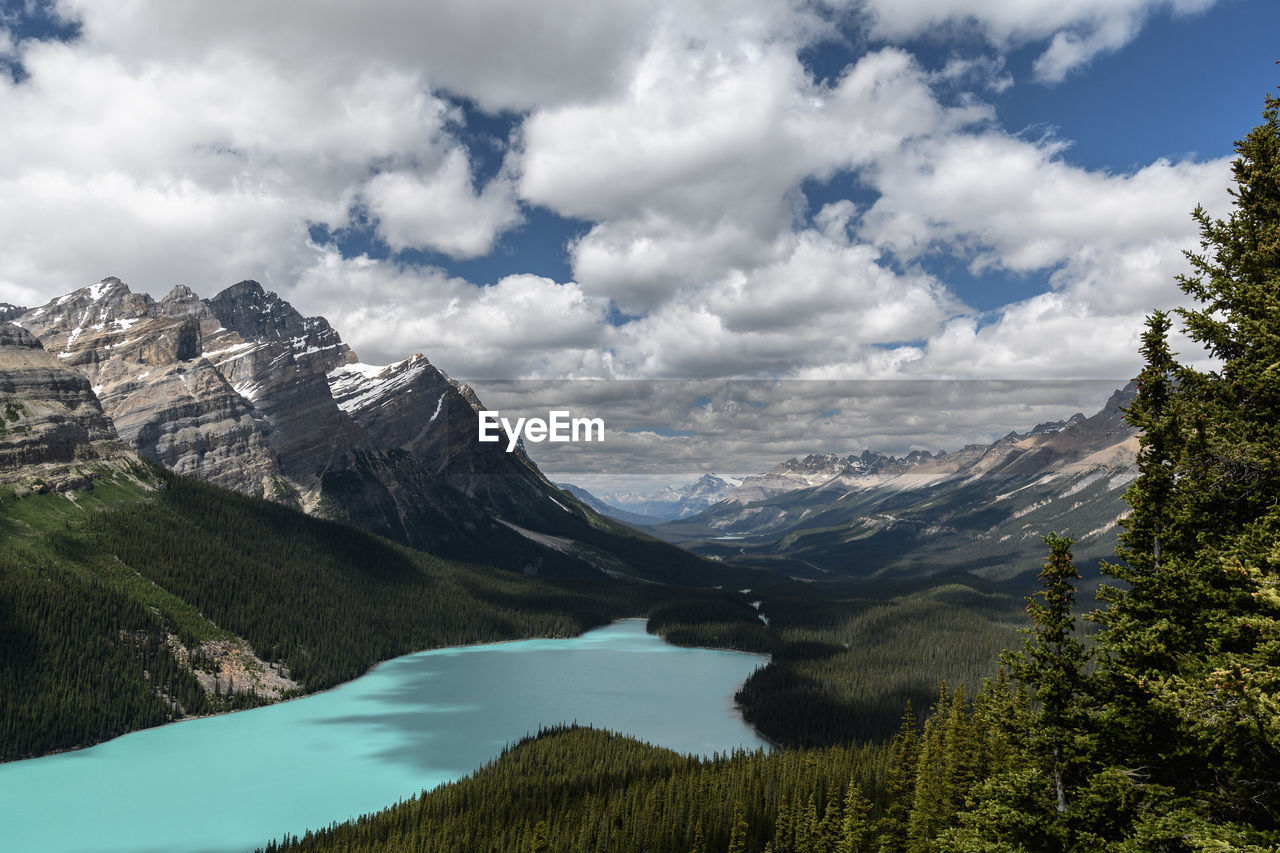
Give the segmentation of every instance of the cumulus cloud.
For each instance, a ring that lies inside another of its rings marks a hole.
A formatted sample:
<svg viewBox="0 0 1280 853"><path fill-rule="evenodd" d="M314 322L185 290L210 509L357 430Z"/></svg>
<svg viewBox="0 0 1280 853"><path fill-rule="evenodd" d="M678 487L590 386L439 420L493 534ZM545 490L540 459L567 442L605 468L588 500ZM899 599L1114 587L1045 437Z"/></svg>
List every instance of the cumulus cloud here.
<svg viewBox="0 0 1280 853"><path fill-rule="evenodd" d="M1190 213L1198 203L1221 210L1227 203L1228 160L1173 163L1163 159L1128 174L1113 174L1074 167L1059 157L1063 146L1054 140L1030 141L1001 132L940 137L905 146L898 156L883 160L870 174L881 196L861 220L860 235L908 260L938 249L969 256L975 273L994 266L1023 274L1068 263L1087 268L1090 257L1159 248L1161 254L1175 244L1190 245L1196 232ZM1150 290L1133 294L1150 304ZM1176 262L1178 251L1166 252Z"/></svg>
<svg viewBox="0 0 1280 853"><path fill-rule="evenodd" d="M653 13L645 0L584 4L570 0L478 0L462 3L422 3L399 0L367 0L356 5L345 0L223 0L217 3L178 3L150 0L122 4L75 0L57 0L62 15L82 23L87 43L94 49L130 58L135 63L207 62L231 54L265 58L284 67L329 73L337 80L372 65L423 70L436 87L470 98L490 110L521 109L594 97L624 85L653 25Z"/></svg>
<svg viewBox="0 0 1280 853"><path fill-rule="evenodd" d="M384 364L420 351L448 373L463 378L561 377L608 375L602 346L606 329L607 302L585 295L577 285L531 275L507 276L493 285L482 288L433 268L417 269L381 263L364 258L345 259L329 249L286 296L307 313L324 314L367 363Z"/></svg>
<svg viewBox="0 0 1280 853"><path fill-rule="evenodd" d="M488 254L498 234L522 219L509 179L503 178L492 180L478 193L474 187L466 154L460 146L448 151L440 165L425 173L407 170L379 173L363 187L362 196L379 222L379 232L393 250L431 248L459 258Z"/></svg>
<svg viewBox="0 0 1280 853"><path fill-rule="evenodd" d="M386 241L396 248L428 248L460 256L482 254L519 216L508 179L498 179L477 190L466 153L452 130L460 119L458 109L431 91L420 72L372 65L338 80L323 69L292 68L246 53L145 64L78 43L32 42L23 47L24 82L0 84L9 129L0 143L0 190L8 202L0 219L0 240L20 249L0 272L0 287L19 297L32 291L51 295L85 279L116 273L160 292L180 280L205 291L248 276L284 289L315 261L318 252L308 241L309 222L345 226L351 206L364 199L380 217Z"/></svg>
<svg viewBox="0 0 1280 853"><path fill-rule="evenodd" d="M1177 15L1197 14L1211 7L1218 0L1021 0L1015 3L1004 0L863 0L856 6L870 19L872 32L888 39L907 40L928 34L939 35L949 30L974 31L1001 49L1049 40L1049 45L1033 65L1038 80L1054 84L1101 53L1115 51L1132 41L1149 15L1165 12Z"/></svg>
<svg viewBox="0 0 1280 853"><path fill-rule="evenodd" d="M892 48L868 54L849 67L833 86L821 86L809 78L796 57L795 47L776 43L754 50L708 57L661 45L647 56L628 95L607 103L546 110L531 116L525 126L520 189L523 197L564 214L600 221L572 247L575 275L587 290L614 298L625 312L648 311L686 285L700 285L724 270L774 263L779 257L774 240L789 231L804 207L797 193L803 180L874 163L918 135L940 133L991 118L990 110L977 105L946 109L933 97L924 72L908 53Z"/></svg>
<svg viewBox="0 0 1280 853"><path fill-rule="evenodd" d="M259 279L311 314L326 314L368 361L386 362L419 350L461 377L577 376L646 377L796 376L809 377L1102 375L1128 369L1142 310L1177 300L1178 250L1192 241L1191 206L1223 197L1225 163L1157 162L1119 175L1072 166L1059 142L1008 135L985 97L1015 84L999 53L1012 46L1042 42L1041 77L1070 73L1098 51L1121 46L1154 12L1194 13L1208 0L863 3L871 47L850 52L847 68L818 81L800 60L806 47L836 38L847 21L825 4L768 0L632 0L586 7L563 0L535 4L506 0L427 6L395 0L194 4L59 0L57 10L82 24L78 40L14 45L28 77L0 82L6 132L0 139L1 301L33 304L110 273L157 294L181 281L207 295L246 276ZM572 281L518 274L474 282L396 258L346 257L309 239L313 223L340 233L358 211L393 254L422 248L457 258L483 258L538 207L587 222L568 247ZM1029 279L1027 298L981 317L921 263L938 254ZM995 53L928 68L900 44L958 26L984 35ZM498 149L482 168L469 122L479 111L501 111ZM850 187L850 196L810 210L804 187L811 182ZM1089 326L1047 359L1043 346L1072 322Z"/></svg>

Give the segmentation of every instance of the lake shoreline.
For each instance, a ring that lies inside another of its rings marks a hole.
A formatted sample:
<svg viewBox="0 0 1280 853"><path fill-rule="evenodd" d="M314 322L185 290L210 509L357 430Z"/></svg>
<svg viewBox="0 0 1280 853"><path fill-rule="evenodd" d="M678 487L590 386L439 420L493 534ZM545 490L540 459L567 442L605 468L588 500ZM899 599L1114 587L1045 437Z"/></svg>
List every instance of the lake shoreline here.
<svg viewBox="0 0 1280 853"><path fill-rule="evenodd" d="M588 633L625 622L644 621L647 629L648 616L627 616L586 628L576 634L553 636L534 636L418 649L378 661L353 678L315 690L287 696L246 708L238 708L201 714L189 714L151 726L134 729L100 740L72 747L64 747L35 755L0 761L0 767L64 754L80 752L139 733L201 720L214 719L276 706L325 694L342 688L371 674L384 665L409 656L448 649L476 649L539 640L565 640L579 638ZM696 648L711 651L725 651L751 655L764 658L766 666L771 660L771 656L728 647L686 646L670 643L660 634L652 634L675 648ZM756 735L775 749L783 748L762 734L743 719L743 723L749 726ZM734 708L742 718L741 705L735 701Z"/></svg>
<svg viewBox="0 0 1280 853"><path fill-rule="evenodd" d="M265 841L377 812L397 801L471 775L529 734L572 722L703 759L740 750L774 750L743 719L733 696L766 657L755 653L676 646L649 632L642 617L615 620L574 637L510 640L424 650L385 661L361 678L308 696L312 703L285 701L253 709L259 714L217 714L137 731L90 748L0 765L0 800L6 801L6 843L17 849L105 853L241 851L254 849ZM58 818L70 809L81 817L74 824Z"/></svg>

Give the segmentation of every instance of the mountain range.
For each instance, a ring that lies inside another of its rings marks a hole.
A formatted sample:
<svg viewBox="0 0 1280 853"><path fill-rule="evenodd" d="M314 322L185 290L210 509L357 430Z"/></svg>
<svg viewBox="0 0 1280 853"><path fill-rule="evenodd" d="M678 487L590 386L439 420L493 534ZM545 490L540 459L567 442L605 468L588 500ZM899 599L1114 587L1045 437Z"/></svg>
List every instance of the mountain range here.
<svg viewBox="0 0 1280 853"><path fill-rule="evenodd" d="M1125 514L1124 487L1136 476L1137 433L1124 419L1123 408L1131 399L1136 386L1116 391L1099 412L1041 424L1025 433L1012 432L989 445L973 444L951 453L915 451L901 458L868 452L857 455L818 454L788 460L761 474L747 478L721 501L693 515L650 528L658 536L719 560L776 568L794 576L823 577L933 574L945 570L964 570L999 581L1036 572L1043 553L1042 537L1051 531L1075 536L1077 559L1086 566L1113 554L1118 520Z"/></svg>
<svg viewBox="0 0 1280 853"><path fill-rule="evenodd" d="M612 493L599 499L553 486L522 451L476 442L477 395L417 354L386 366L364 364L323 317L307 317L254 281L242 281L205 300L180 285L158 301L111 277L31 309L5 306L8 403L44 413L42 425L27 417L20 427L40 437L5 446L10 468L35 452L67 462L79 453L118 459L125 450L218 486L276 501L440 555L532 574L585 577L603 574L692 583L714 583L736 567L770 567L798 577L920 575L959 568L998 580L1023 573L1049 530L1073 534L1083 563L1109 556L1123 506L1123 487L1133 476L1137 441L1120 410L1132 390L1120 391L1092 418L1081 414L950 453L914 451L904 456L816 454L792 459L737 483L708 474L686 487L644 495ZM611 519L608 514L683 548L678 550ZM27 471L27 480L53 481Z"/></svg>
<svg viewBox="0 0 1280 853"><path fill-rule="evenodd" d="M158 301L113 277L31 308L5 307L15 345L4 347L0 373L22 374L36 349L44 371L61 368L49 389L68 387L82 411L106 419L112 429L86 415L85 434L112 441L175 472L341 522L435 554L531 574L582 577L617 575L697 584L714 580L728 570L602 517L550 483L522 451L505 452L505 443L483 444L475 441L479 401L470 388L453 381L419 353L387 366L365 365L323 317L307 317L254 281L240 281L206 300L179 285ZM10 394L18 406L23 395L43 394L34 378Z"/></svg>

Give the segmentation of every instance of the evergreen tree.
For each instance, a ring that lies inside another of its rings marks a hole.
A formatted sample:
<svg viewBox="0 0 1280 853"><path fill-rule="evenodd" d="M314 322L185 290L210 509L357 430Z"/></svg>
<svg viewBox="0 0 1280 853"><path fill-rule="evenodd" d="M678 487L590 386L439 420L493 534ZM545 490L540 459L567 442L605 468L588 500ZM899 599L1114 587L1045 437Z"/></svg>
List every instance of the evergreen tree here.
<svg viewBox="0 0 1280 853"><path fill-rule="evenodd" d="M950 815L947 805L949 794L944 765L943 725L940 719L947 700L945 684L942 695L934 708L934 712L926 721L921 738L914 780L914 794L907 822L907 850L911 853L927 850L943 823Z"/></svg>
<svg viewBox="0 0 1280 853"><path fill-rule="evenodd" d="M827 801L816 831L813 844L814 853L835 853L838 844L842 836L842 810L840 802L834 798Z"/></svg>
<svg viewBox="0 0 1280 853"><path fill-rule="evenodd" d="M1040 575L1041 589L1028 599L1027 611L1033 623L1020 651L1005 654L1004 663L1020 685L1018 693L1010 689L1002 671L986 685L976 705L974 728L985 724L992 732L981 741L971 727L968 741L960 741L955 733L948 738L947 753L973 765L986 764L988 772L979 784L965 786L963 775L953 770L953 786L966 790L971 808L958 816L959 828L939 828L936 849L963 851L998 850L1047 851L1092 849L1078 839L1076 789L1087 778L1091 748L1088 683L1084 672L1088 657L1081 641L1075 636L1074 597L1078 573L1073 564L1070 539L1053 533L1044 539L1050 550ZM967 731L953 711L949 716L949 729L959 733ZM955 801L952 813L962 806ZM979 781L976 771L969 778Z"/></svg>
<svg viewBox="0 0 1280 853"><path fill-rule="evenodd" d="M693 843L690 849L692 853L707 853L706 843L704 837L702 822L700 821L696 824Z"/></svg>
<svg viewBox="0 0 1280 853"><path fill-rule="evenodd" d="M1126 496L1132 507L1118 553L1125 563L1109 570L1127 586L1107 590L1102 633L1105 717L1101 729L1111 739L1102 752L1108 767L1089 783L1135 805L1124 812L1088 816L1101 838L1119 830L1131 843L1149 846L1276 841L1280 824L1280 612L1280 496L1280 100L1268 96L1262 123L1236 145L1234 208L1228 219L1215 219L1197 207L1202 251L1187 254L1193 270L1179 284L1200 306L1178 311L1185 333L1219 363L1217 369L1201 371L1175 361L1167 348L1168 319L1157 313L1149 321L1143 349L1146 365L1129 419L1144 431L1138 478Z"/></svg>
<svg viewBox="0 0 1280 853"><path fill-rule="evenodd" d="M740 811L735 811L727 849L727 853L745 853L746 847L748 826L745 819Z"/></svg>
<svg viewBox="0 0 1280 853"><path fill-rule="evenodd" d="M886 851L903 851L906 845L908 820L915 798L916 771L920 750L920 737L912 704L908 701L904 711L900 727L890 743L889 766L884 783L887 804L878 824L877 833L880 839L880 849Z"/></svg>
<svg viewBox="0 0 1280 853"><path fill-rule="evenodd" d="M836 845L836 853L863 853L867 848L870 825L866 817L871 807L855 780L849 782L843 808L840 837Z"/></svg>
<svg viewBox="0 0 1280 853"><path fill-rule="evenodd" d="M545 853L549 850L548 835L548 827L545 820L539 820L534 827L529 847L530 853Z"/></svg>
<svg viewBox="0 0 1280 853"><path fill-rule="evenodd" d="M1006 663L1018 679L1026 685L1037 706L1030 718L1027 732L1031 761L1051 780L1056 814L1051 834L1060 840L1065 849L1072 844L1067 818L1069 788L1073 785L1084 747L1084 670L1087 656L1082 643L1075 635L1074 599L1076 582L1080 577L1073 563L1070 538L1050 534L1044 538L1050 552L1040 575L1041 589L1029 599L1027 610L1034 624L1020 653L1006 656Z"/></svg>
<svg viewBox="0 0 1280 853"><path fill-rule="evenodd" d="M784 793L779 799L774 827L773 844L777 851L789 851L793 849L793 839L794 833L792 811L787 797Z"/></svg>
<svg viewBox="0 0 1280 853"><path fill-rule="evenodd" d="M799 823L794 840L794 848L797 853L814 853L814 848L819 826L819 820L817 808L813 793L810 793L805 810Z"/></svg>

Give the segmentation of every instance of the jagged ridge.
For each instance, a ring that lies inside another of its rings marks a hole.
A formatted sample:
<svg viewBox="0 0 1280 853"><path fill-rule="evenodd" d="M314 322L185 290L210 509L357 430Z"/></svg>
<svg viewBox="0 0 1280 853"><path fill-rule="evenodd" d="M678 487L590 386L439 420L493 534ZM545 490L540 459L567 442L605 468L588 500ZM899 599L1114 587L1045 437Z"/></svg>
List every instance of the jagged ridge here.
<svg viewBox="0 0 1280 853"><path fill-rule="evenodd" d="M21 313L14 321L40 338L61 363L86 376L124 442L171 469L237 491L266 497L433 552L519 571L560 575L635 574L651 578L705 582L727 571L606 521L549 483L522 452L506 453L501 445L476 443L476 411L482 406L471 390L451 380L420 354L386 367L364 365L323 317L307 317L254 281L241 281L206 300L180 285L159 301L131 291L119 278L108 278Z"/></svg>

